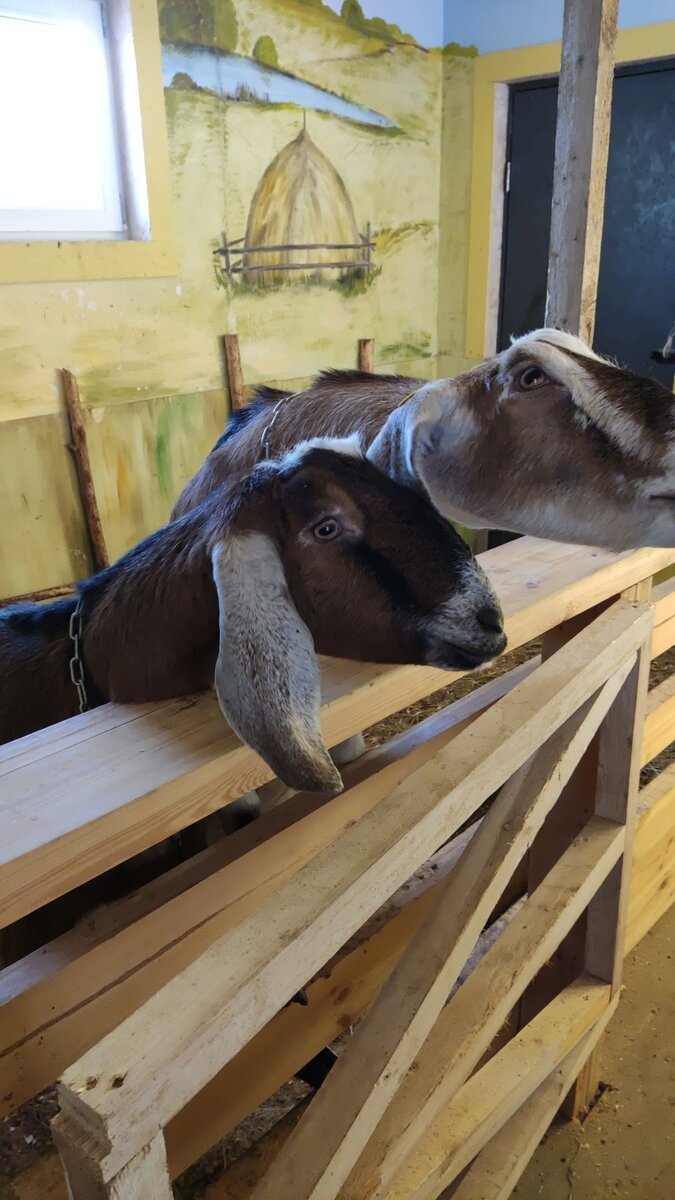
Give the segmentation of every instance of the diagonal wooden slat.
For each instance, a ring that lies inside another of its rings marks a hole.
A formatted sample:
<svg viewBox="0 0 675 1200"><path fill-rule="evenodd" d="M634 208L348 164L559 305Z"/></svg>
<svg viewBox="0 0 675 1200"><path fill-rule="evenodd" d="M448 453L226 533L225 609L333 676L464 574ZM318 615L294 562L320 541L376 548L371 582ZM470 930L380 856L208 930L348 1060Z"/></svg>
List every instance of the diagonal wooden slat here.
<svg viewBox="0 0 675 1200"><path fill-rule="evenodd" d="M359 1164L340 1195L352 1199L386 1195L387 1200L407 1200L411 1178L417 1185L421 1174L432 1173L443 1148L429 1142L426 1133L444 1104L448 1103L475 1068L526 986L550 957L622 855L624 829L599 818L590 822L516 914L501 936L444 1009L416 1059L416 1069L408 1073ZM400 1135L403 1145L415 1147L396 1175L402 1159L395 1140Z"/></svg>
<svg viewBox="0 0 675 1200"><path fill-rule="evenodd" d="M582 634L479 719L432 763L420 769L350 828L252 914L167 985L66 1073L61 1089L61 1103L72 1119L87 1128L92 1152L104 1159L109 1179L170 1120L379 906L487 797L527 761L539 745L556 731L649 636L652 618L648 608L623 601L612 607Z"/></svg>
<svg viewBox="0 0 675 1200"><path fill-rule="evenodd" d="M258 1190L257 1197L267 1200L293 1191L296 1199L334 1196L342 1186L437 1017L495 903L590 742L633 666L630 659L607 683L598 697L581 708L502 789L442 892L437 905L412 940L395 969L289 1141Z"/></svg>
<svg viewBox="0 0 675 1200"><path fill-rule="evenodd" d="M565 989L464 1084L453 1100L440 1114L433 1126L434 1139L443 1147L443 1157L437 1161L433 1175L424 1174L425 1194L440 1195L472 1161L475 1156L580 1042L598 1020L607 1019L611 988L587 975L581 977ZM617 996L610 1006L613 1013L619 1001Z"/></svg>
<svg viewBox="0 0 675 1200"><path fill-rule="evenodd" d="M617 996L588 1033L515 1114L495 1135L481 1152L453 1193L453 1200L508 1200L517 1182L554 1117L565 1095L599 1041L616 1009Z"/></svg>

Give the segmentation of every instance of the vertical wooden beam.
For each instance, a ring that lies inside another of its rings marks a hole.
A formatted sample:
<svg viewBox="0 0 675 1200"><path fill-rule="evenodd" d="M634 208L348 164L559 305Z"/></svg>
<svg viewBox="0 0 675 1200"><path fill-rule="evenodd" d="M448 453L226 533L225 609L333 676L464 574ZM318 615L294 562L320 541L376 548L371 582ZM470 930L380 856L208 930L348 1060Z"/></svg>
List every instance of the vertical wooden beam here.
<svg viewBox="0 0 675 1200"><path fill-rule="evenodd" d="M565 0L561 67L558 106L546 314L546 326L560 326L591 343L593 335L604 209L605 184L609 141L615 41L619 0Z"/></svg>
<svg viewBox="0 0 675 1200"><path fill-rule="evenodd" d="M109 559L99 512L91 468L78 384L75 376L64 367L61 372L72 440L70 447L75 461L80 492L95 568L101 570L109 565Z"/></svg>
<svg viewBox="0 0 675 1200"><path fill-rule="evenodd" d="M223 338L229 387L231 410L235 411L245 406L244 384L241 363L238 334L225 334Z"/></svg>
<svg viewBox="0 0 675 1200"><path fill-rule="evenodd" d="M620 989L625 949L625 941L643 734L650 666L650 644L640 650L636 664L602 727L599 739L597 783L595 810L597 815L626 825L626 837L623 856L590 904L586 917L584 965L587 972L612 984L612 996L616 995ZM594 1046L562 1108L568 1116L576 1117L589 1109L600 1087L603 1040ZM625 592L624 597L640 601L649 601L652 583L650 579Z"/></svg>
<svg viewBox="0 0 675 1200"><path fill-rule="evenodd" d="M359 370L370 373L374 373L374 339L370 338L361 338L358 343L358 364Z"/></svg>

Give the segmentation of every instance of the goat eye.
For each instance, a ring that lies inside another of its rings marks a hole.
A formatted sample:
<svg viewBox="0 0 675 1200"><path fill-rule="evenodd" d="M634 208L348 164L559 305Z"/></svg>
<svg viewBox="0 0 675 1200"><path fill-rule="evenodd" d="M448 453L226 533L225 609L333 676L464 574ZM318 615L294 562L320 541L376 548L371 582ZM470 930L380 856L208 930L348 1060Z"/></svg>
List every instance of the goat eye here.
<svg viewBox="0 0 675 1200"><path fill-rule="evenodd" d="M322 521L313 528L313 533L315 538L320 541L329 541L335 539L342 531L341 526L337 520L333 518L327 518Z"/></svg>
<svg viewBox="0 0 675 1200"><path fill-rule="evenodd" d="M516 377L516 385L522 390L532 390L541 387L551 381L542 369L537 366L528 366Z"/></svg>

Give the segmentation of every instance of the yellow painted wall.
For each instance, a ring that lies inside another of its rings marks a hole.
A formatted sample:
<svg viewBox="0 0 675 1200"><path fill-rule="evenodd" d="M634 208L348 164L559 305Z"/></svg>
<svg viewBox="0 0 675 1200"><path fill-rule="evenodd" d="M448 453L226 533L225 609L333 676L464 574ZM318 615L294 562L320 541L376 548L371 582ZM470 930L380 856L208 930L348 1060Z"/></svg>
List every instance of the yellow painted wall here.
<svg viewBox="0 0 675 1200"><path fill-rule="evenodd" d="M410 45L390 45L352 30L334 14L293 0L233 0L238 25L236 53L249 57L260 34L273 34L282 69L387 117L397 128L387 130L307 109L307 133L344 180L360 231L370 220L375 240L375 273L368 286L347 289L330 280L256 289L226 285L214 269L213 250L224 228L231 238L243 236L254 192L268 164L302 127L303 111L295 106L223 99L206 90L175 86L164 89L176 274L171 276L0 284L0 335L4 384L0 397L0 496L4 518L0 542L0 597L66 582L89 572L89 559L66 436L57 368L67 366L78 378L85 407L93 469L109 550L114 557L166 518L175 497L220 432L228 414L220 338L225 331L240 334L245 382L301 382L326 365L354 366L358 337L375 337L377 368L435 376L439 349L450 364L462 358L466 231L469 149L465 116L471 97L471 59L445 63L445 119L463 159L463 176L442 187L453 208L443 207L443 252L438 256L444 56ZM160 4L165 38L180 26L182 0ZM227 0L191 0L184 13L194 15L195 7L222 19ZM218 26L200 25L205 43L218 44ZM438 273L439 258L452 260L452 273ZM439 326L439 289L446 315ZM145 12L153 0L134 0Z"/></svg>

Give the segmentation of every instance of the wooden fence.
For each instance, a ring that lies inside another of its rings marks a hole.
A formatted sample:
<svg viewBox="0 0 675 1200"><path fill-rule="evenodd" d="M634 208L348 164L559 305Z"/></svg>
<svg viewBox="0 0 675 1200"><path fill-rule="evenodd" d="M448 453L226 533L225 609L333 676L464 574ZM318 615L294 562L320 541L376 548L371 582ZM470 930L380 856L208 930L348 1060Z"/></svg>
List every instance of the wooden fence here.
<svg viewBox="0 0 675 1200"><path fill-rule="evenodd" d="M668 768L637 794L638 768L661 753L675 734L675 681L671 677L647 694L648 660L675 644L675 582L650 587L651 576L672 564L672 551L649 550L619 556L525 539L481 556L503 602L511 649L542 637L542 653L374 749L344 771L346 793L332 800L302 795L0 973L0 1106L7 1113L60 1076L61 1112L54 1126L73 1197L169 1198L172 1179L342 1032L356 1027L344 1053L255 1191L256 1200L434 1198L468 1166L456 1196L507 1196L562 1097L581 1071L617 1004L623 955L668 907L675 892L675 767ZM107 706L0 749L0 815L6 835L0 858L0 924L9 923L258 785L271 775L259 758L228 732L213 698L131 707ZM447 674L431 669L332 663L325 664L323 728L331 745L447 684ZM65 1196L57 1160L50 1158L13 1183L20 1200ZM458 989L456 980L486 924L507 906L511 919ZM285 1003L307 984L308 1007ZM482 821L476 810L498 792Z"/></svg>

